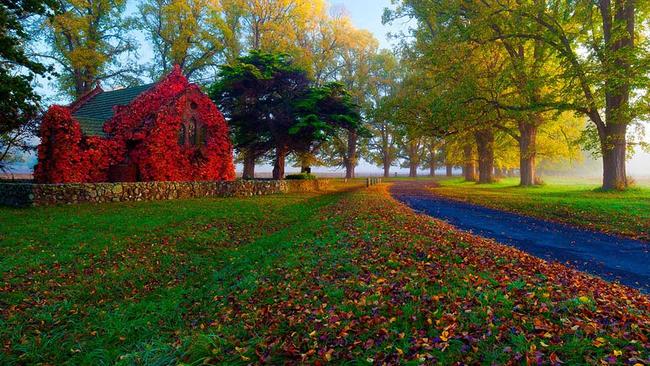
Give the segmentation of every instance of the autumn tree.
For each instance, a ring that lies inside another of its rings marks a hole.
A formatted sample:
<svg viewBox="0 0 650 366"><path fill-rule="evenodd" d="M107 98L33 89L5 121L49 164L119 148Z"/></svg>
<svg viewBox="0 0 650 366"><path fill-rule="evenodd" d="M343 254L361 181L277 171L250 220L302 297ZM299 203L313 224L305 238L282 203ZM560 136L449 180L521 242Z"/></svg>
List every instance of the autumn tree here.
<svg viewBox="0 0 650 366"><path fill-rule="evenodd" d="M390 168L397 163L399 150L398 144L401 137L401 131L394 121L391 109L391 101L387 99L379 100L379 102L369 119L368 127L371 135L367 142L367 150L364 157L370 162L382 168L384 177L390 177Z"/></svg>
<svg viewBox="0 0 650 366"><path fill-rule="evenodd" d="M409 177L418 177L418 169L426 153L425 149L425 137L413 128L416 126L408 126L408 127L399 142L399 156L402 161L401 167L409 169Z"/></svg>
<svg viewBox="0 0 650 366"><path fill-rule="evenodd" d="M221 0L225 20L234 35L225 52L225 58L230 62L245 52L252 50L259 50L265 52L279 52L291 55L295 63L306 70L309 77L313 79L317 85L324 85L330 82L341 82L347 87L351 84L343 76L342 69L345 62L343 56L347 49L353 48L366 41L369 37L357 37L359 31L353 27L348 16L343 12L328 6L327 1L299 0ZM328 141L326 146L319 150L329 163L333 163L333 154L322 153L325 151L336 151L338 155L345 155L349 150L346 136L346 140L341 148L335 148L341 141ZM302 155L301 160L320 161L316 156ZM345 131L335 139L343 138L349 132ZM355 95L355 102L359 103L360 99Z"/></svg>
<svg viewBox="0 0 650 366"><path fill-rule="evenodd" d="M649 84L647 69L649 58L649 49L643 45L638 37L650 24L646 21L650 5L632 0L600 1L555 4L542 1L519 8L504 8L512 15L509 20L524 19L523 26L503 34L500 38L510 37L520 39L529 39L543 43L554 50L554 54L560 61L563 80L567 88L560 93L558 99L548 103L559 110L572 110L587 116L595 127L600 145L604 170L603 189L619 189L627 187L626 162L628 126L647 113L647 98L634 98L635 90L647 90Z"/></svg>
<svg viewBox="0 0 650 366"><path fill-rule="evenodd" d="M323 86L331 82L341 82L352 94L353 101L367 111L366 96L363 82L368 74L367 61L376 52L377 42L369 32L359 30L353 27L349 18L344 12L330 7L326 1L300 0L220 0L219 5L222 19L233 34L227 40L223 55L230 63L243 53L254 50L270 53L284 53L291 56L295 65L304 69L309 77L318 85ZM343 164L351 177L358 160L357 148L359 131L340 128L337 135L318 148L319 158L302 153L300 160L313 161L325 160L329 164ZM246 176L250 175L250 169L255 165L253 160L262 157L255 154L247 154L242 150Z"/></svg>
<svg viewBox="0 0 650 366"><path fill-rule="evenodd" d="M478 168L477 164L478 160L477 154L476 143L472 131L463 131L457 133L451 134L444 137L441 150L442 160L452 166L458 166L462 168L462 174L466 182L476 182L478 179Z"/></svg>
<svg viewBox="0 0 650 366"><path fill-rule="evenodd" d="M558 112L569 111L586 116L593 123L587 131L597 142L603 162L603 189L625 188L627 184L625 161L628 145L628 127L640 121L648 113L646 92L649 84L647 70L649 51L640 35L646 34L649 24L646 20L649 9L647 2L627 1L600 1L556 2L541 0L529 2L503 1L461 2L446 2L435 0L416 1L404 1L393 15L411 16L419 21L416 31L419 44L436 37L441 29L455 29L462 37L460 45L471 43L478 47L500 47L507 53L508 61L503 80L505 88L488 95L481 96L486 103L506 114L517 124L521 158L522 184L528 184L534 177L534 158L537 153L536 138L538 129L545 123L545 112L554 111Z"/></svg>
<svg viewBox="0 0 650 366"><path fill-rule="evenodd" d="M401 131L396 123L397 117L395 113L397 100L393 97L399 83L401 75L401 70L398 59L388 50L380 50L371 60L367 97L368 103L367 125L371 135L366 142L367 146L365 158L383 169L384 177L390 177L390 168L397 163L399 149L398 144L401 138Z"/></svg>
<svg viewBox="0 0 650 366"><path fill-rule="evenodd" d="M337 70L331 77L342 83L351 93L354 102L361 107L363 120L367 121L372 109L372 103L369 103L368 93L370 89L371 75L371 60L378 52L378 42L370 32L362 30L350 29L349 36L355 40L340 49L337 58ZM345 169L347 178L354 178L359 159L359 144L360 132L366 133L366 130L351 129L342 131L339 135L334 137L329 148L328 160L342 165Z"/></svg>
<svg viewBox="0 0 650 366"><path fill-rule="evenodd" d="M424 144L423 153L421 161L421 169L429 169L429 177L436 177L436 171L442 162L441 147L443 146L444 140L440 138L436 137L424 137Z"/></svg>
<svg viewBox="0 0 650 366"><path fill-rule="evenodd" d="M210 0L147 0L139 5L140 20L139 25L146 33L148 38L153 46L154 54L154 61L152 67L152 72L155 77L168 72L175 65L179 65L183 70L184 74L191 78L211 69L216 73L218 67L226 58L226 48L237 48L236 16L231 13L239 10L234 5Z"/></svg>
<svg viewBox="0 0 650 366"><path fill-rule="evenodd" d="M230 28L234 30L236 44L234 48L242 52L257 50L268 52L280 52L290 54L298 65L307 69L312 77L312 67L316 64L326 62L327 58L327 48L335 47L338 42L332 38L334 19L329 16L327 2L319 0L221 0Z"/></svg>
<svg viewBox="0 0 650 366"><path fill-rule="evenodd" d="M129 31L135 28L134 19L125 15L126 0L56 0L61 12L43 21L42 27L32 36L36 39L42 39L47 47L45 51L35 55L54 62L59 76L59 89L74 98L78 98L91 90L100 82L117 83L121 85L139 82L138 75L141 68L135 60L137 46Z"/></svg>

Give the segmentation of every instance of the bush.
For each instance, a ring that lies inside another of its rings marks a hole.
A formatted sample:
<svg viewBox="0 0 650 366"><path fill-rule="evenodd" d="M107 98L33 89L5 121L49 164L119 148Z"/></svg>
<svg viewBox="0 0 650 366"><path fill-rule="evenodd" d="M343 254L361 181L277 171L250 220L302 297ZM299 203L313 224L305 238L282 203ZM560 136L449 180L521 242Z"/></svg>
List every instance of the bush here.
<svg viewBox="0 0 650 366"><path fill-rule="evenodd" d="M318 178L315 175L306 173L303 173L299 174L287 175L286 178L288 180L314 180Z"/></svg>

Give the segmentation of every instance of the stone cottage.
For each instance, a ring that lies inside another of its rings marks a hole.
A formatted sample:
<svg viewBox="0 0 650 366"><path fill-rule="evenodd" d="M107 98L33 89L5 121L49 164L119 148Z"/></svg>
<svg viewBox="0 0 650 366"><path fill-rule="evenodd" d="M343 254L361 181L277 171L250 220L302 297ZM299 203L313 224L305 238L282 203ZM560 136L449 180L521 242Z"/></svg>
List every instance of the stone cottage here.
<svg viewBox="0 0 650 366"><path fill-rule="evenodd" d="M156 83L106 92L99 86L68 106L52 106L44 116L40 131L41 141L38 150L38 162L34 174L36 182L43 183L160 181L198 181L231 180L235 178L232 149L226 122L214 103L197 86L186 79L179 68L175 67L171 73Z"/></svg>

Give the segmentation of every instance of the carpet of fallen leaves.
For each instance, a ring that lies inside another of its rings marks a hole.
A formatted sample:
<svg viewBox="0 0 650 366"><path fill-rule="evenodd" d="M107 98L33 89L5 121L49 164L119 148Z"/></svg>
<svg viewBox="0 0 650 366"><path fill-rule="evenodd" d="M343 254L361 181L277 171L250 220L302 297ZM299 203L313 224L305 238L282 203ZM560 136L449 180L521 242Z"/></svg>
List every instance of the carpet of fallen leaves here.
<svg viewBox="0 0 650 366"><path fill-rule="evenodd" d="M352 360L377 364L423 363L490 364L645 364L649 363L650 300L636 291L577 272L559 264L548 263L512 248L462 233L443 223L414 213L388 196L385 186L347 196L334 207L324 208L322 222L343 231L336 242L329 241L327 229L322 227L313 240L306 240L298 250L313 251L314 242L318 243L319 260L307 265L276 268L273 278L260 277L256 290L244 296L235 293L216 299L222 306L210 325L218 343L212 338L213 355L206 358L207 362L275 363L283 362L317 364ZM231 333L234 324L241 332Z"/></svg>
<svg viewBox="0 0 650 366"><path fill-rule="evenodd" d="M0 325L11 326L21 339L5 340L4 352L11 364L22 364L11 356L30 351L42 354L73 341L68 357L77 357L73 364L159 364L375 364L382 365L405 364L611 364L650 365L650 299L633 289L603 281L555 263L549 263L509 247L455 230L445 223L415 213L391 198L385 185L320 198L320 204L304 207L304 215L290 225L274 226L271 209L262 225L217 224L222 235L216 244L196 226L192 231L195 238L179 237L138 245L105 263L101 252L94 257L98 264L85 268L111 272L111 276L75 273L76 282L56 277L57 268L39 269L52 278L49 289L31 294L30 306L53 310L52 316L34 316L30 308L1 309ZM5 280L4 304L12 302L11 292L23 296L41 274L37 272L16 274L13 281ZM97 294L82 292L95 285L105 295L96 303ZM120 357L114 358L99 348L118 348ZM56 329L69 331L52 340ZM42 364L61 364L50 360L44 356ZM29 364L40 361L32 352ZM88 323L78 331L74 323ZM60 289L81 287L75 292ZM113 298L104 303L106 292Z"/></svg>

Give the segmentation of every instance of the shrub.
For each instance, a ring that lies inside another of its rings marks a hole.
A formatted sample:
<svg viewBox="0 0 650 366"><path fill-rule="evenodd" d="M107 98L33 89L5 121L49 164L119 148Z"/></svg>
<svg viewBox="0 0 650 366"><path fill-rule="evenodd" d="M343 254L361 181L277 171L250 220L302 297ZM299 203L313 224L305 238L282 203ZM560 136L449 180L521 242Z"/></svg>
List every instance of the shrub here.
<svg viewBox="0 0 650 366"><path fill-rule="evenodd" d="M315 175L307 173L302 173L300 174L295 174L286 176L286 179L289 180L314 180L318 178Z"/></svg>

